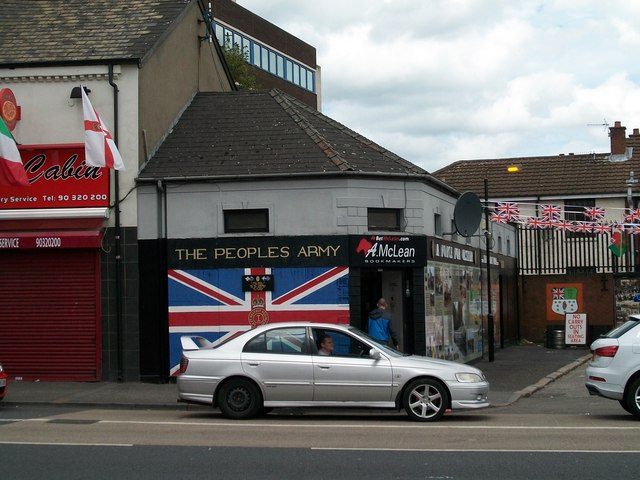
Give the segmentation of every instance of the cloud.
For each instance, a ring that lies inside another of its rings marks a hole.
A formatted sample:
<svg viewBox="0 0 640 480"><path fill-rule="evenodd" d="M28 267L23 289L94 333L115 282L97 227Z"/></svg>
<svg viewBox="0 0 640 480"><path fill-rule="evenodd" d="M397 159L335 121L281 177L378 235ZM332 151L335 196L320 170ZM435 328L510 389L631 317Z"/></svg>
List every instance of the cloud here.
<svg viewBox="0 0 640 480"><path fill-rule="evenodd" d="M316 47L318 62L322 67L323 112L401 156L431 171L459 159L490 158L559 154L609 151L607 129L602 124L620 120L630 130L640 126L640 68L632 55L640 44L640 4L619 0L548 0L512 2L493 0L431 0L423 3L410 0L367 1L363 0L308 2L242 0L238 3Z"/></svg>

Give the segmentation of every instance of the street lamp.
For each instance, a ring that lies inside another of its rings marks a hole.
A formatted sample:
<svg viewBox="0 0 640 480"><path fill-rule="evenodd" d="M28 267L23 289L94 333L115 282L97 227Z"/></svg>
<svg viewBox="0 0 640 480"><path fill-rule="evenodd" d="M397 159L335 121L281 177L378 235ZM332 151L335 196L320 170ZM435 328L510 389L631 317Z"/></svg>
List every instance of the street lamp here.
<svg viewBox="0 0 640 480"><path fill-rule="evenodd" d="M487 294L487 312L488 344L488 353L490 362L494 361L494 353L495 349L494 340L494 319L492 309L491 277L490 254L491 246L490 248L491 236L489 228L489 207L488 203L489 199L488 192L488 180L485 176L484 180L485 214L485 235L486 257Z"/></svg>

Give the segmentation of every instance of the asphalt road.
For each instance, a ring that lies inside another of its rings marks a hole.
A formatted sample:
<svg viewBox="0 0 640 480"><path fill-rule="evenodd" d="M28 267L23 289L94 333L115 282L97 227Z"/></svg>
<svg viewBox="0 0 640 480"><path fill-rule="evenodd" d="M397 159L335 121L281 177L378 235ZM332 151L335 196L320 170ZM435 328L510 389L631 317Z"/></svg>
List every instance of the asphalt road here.
<svg viewBox="0 0 640 480"><path fill-rule="evenodd" d="M225 420L218 412L204 407L186 411L105 409L38 406L0 409L0 465L5 478L23 479L38 478L126 478L147 479L176 478L319 479L364 478L478 479L491 478L537 479L544 478L636 478L640 469L640 422L629 415L614 401L589 396L584 388L584 369L578 369L537 393L510 406L449 415L436 424L409 422L403 413L356 411L277 411L256 420L241 422Z"/></svg>

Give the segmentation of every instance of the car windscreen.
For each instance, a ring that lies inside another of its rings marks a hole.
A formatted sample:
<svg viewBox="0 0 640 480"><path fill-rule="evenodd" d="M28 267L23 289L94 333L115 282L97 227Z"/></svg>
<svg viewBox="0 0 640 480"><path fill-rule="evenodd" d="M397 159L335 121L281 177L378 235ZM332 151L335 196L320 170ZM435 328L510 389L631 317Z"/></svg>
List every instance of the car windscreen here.
<svg viewBox="0 0 640 480"><path fill-rule="evenodd" d="M616 339L621 337L640 323L640 320L631 318L623 324L615 328L602 336L602 338L612 338Z"/></svg>
<svg viewBox="0 0 640 480"><path fill-rule="evenodd" d="M379 349L388 354L394 356L401 356L406 355L401 352L373 338L366 333L356 327L350 326L348 330L364 338L368 341L373 344Z"/></svg>

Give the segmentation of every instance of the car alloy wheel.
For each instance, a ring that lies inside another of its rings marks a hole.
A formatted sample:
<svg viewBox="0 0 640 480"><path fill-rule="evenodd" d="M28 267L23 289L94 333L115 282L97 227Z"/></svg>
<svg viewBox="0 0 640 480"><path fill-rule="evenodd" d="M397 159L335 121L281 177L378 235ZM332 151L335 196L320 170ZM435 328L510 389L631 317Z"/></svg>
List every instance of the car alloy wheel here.
<svg viewBox="0 0 640 480"><path fill-rule="evenodd" d="M636 378L629 386L625 394L625 402L627 407L627 411L637 417L640 417L640 378Z"/></svg>
<svg viewBox="0 0 640 480"><path fill-rule="evenodd" d="M430 379L420 379L411 383L405 391L403 398L403 405L407 414L412 420L421 421L437 421L443 416L449 403L447 391L443 385L436 380Z"/></svg>
<svg viewBox="0 0 640 480"><path fill-rule="evenodd" d="M255 417L262 407L262 401L260 393L258 389L252 382L242 379L232 379L223 385L220 390L219 408L225 417L235 419L247 419Z"/></svg>

